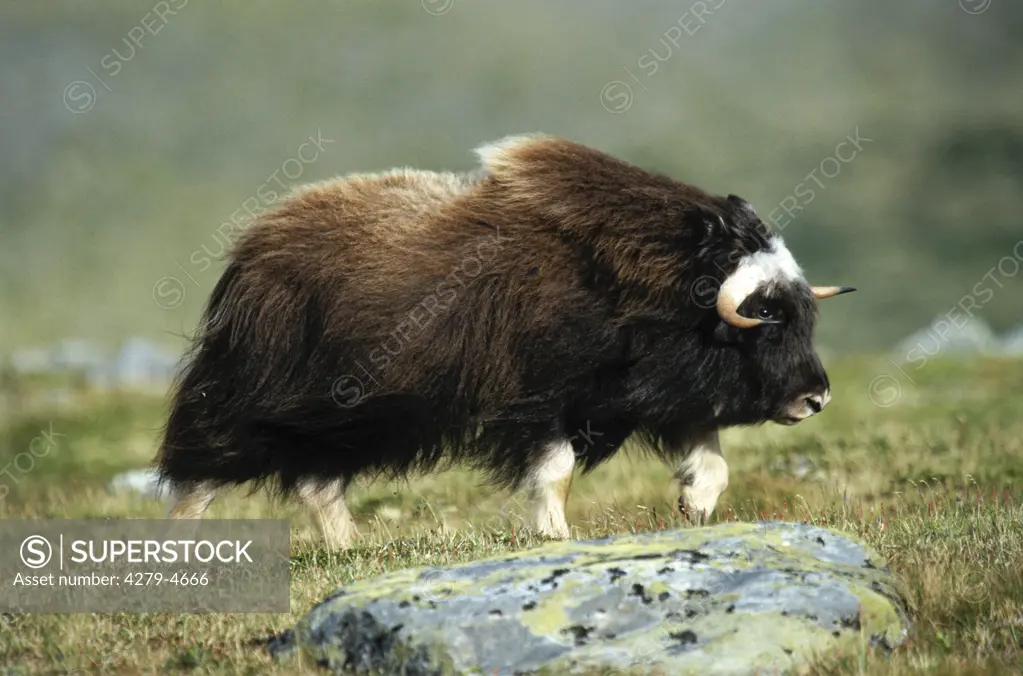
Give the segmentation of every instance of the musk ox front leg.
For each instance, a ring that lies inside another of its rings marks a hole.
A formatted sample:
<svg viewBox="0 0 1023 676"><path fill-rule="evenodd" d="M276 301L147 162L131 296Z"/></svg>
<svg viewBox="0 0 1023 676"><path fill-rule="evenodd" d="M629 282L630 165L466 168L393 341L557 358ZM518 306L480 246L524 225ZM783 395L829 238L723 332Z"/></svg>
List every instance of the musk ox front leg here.
<svg viewBox="0 0 1023 676"><path fill-rule="evenodd" d="M558 440L548 444L538 461L530 469L527 480L531 505L530 525L537 533L559 539L566 539L571 536L565 516L566 503L571 486L576 457L572 444L569 440Z"/></svg>
<svg viewBox="0 0 1023 676"><path fill-rule="evenodd" d="M323 536L327 549L338 551L348 548L359 532L344 499L348 481L342 479L330 480L308 479L301 482L298 490L301 498L314 514Z"/></svg>
<svg viewBox="0 0 1023 676"><path fill-rule="evenodd" d="M666 449L671 455L679 459L676 466L676 477L681 485L682 493L680 504L691 519L698 522L704 520L712 514L719 496L728 485L728 466L721 453L718 431L676 444Z"/></svg>

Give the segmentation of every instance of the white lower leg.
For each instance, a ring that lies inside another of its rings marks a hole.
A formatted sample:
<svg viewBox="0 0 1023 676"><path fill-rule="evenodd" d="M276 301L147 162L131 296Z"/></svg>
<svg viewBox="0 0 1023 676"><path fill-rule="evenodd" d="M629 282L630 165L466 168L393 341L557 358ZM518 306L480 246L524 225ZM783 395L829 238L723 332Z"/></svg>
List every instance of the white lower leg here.
<svg viewBox="0 0 1023 676"><path fill-rule="evenodd" d="M177 484L173 485L171 491L173 502L168 513L168 518L177 519L189 519L200 518L213 500L216 494L216 489L210 482L195 482L197 483Z"/></svg>
<svg viewBox="0 0 1023 676"><path fill-rule="evenodd" d="M314 513L328 549L339 550L347 548L358 534L358 530L345 501L346 482L342 480L304 480L299 487L299 494L302 499Z"/></svg>
<svg viewBox="0 0 1023 676"><path fill-rule="evenodd" d="M532 528L541 534L560 539L570 538L570 533L565 516L565 509L571 485L575 461L575 453L569 441L550 443L539 464L534 467L529 476L530 498L532 503L531 524Z"/></svg>
<svg viewBox="0 0 1023 676"><path fill-rule="evenodd" d="M691 519L698 520L705 519L713 513L717 500L728 484L728 466L721 453L717 431L692 443L675 473L682 486L682 500Z"/></svg>

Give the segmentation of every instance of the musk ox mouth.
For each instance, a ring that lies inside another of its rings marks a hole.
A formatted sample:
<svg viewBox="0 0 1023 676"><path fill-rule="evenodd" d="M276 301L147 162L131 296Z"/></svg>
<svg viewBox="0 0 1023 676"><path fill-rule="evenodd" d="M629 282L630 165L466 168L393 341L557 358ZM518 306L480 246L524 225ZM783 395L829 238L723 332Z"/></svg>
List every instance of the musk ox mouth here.
<svg viewBox="0 0 1023 676"><path fill-rule="evenodd" d="M792 403L780 409L772 420L777 423L784 425L794 425L821 412L831 399L830 390L825 390L820 393L813 393L800 396Z"/></svg>
<svg viewBox="0 0 1023 676"><path fill-rule="evenodd" d="M797 424L806 418L801 417L797 417L788 415L783 415L785 416L780 416L773 419L773 422L783 425L790 426Z"/></svg>

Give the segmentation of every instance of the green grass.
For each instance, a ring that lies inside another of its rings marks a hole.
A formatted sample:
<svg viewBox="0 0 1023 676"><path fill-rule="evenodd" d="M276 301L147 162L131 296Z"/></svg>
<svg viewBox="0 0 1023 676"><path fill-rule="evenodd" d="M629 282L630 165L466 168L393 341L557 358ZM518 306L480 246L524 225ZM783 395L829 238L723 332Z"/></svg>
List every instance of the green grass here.
<svg viewBox="0 0 1023 676"><path fill-rule="evenodd" d="M825 413L790 429L775 426L727 431L723 440L732 480L712 520L775 518L813 522L862 536L888 560L910 609L913 627L907 644L888 656L864 649L852 655L818 655L813 671L830 674L950 674L1019 673L1023 668L1023 425L1023 362L1004 360L933 362L906 376L881 359L845 359L829 366L835 398ZM216 499L210 517L288 517L292 524L292 614L143 615L107 614L4 616L0 621L0 664L31 673L138 673L251 674L318 673L312 665L273 663L255 642L294 624L310 606L342 584L404 567L462 562L536 545L541 541L523 530L524 498L488 488L471 472L456 470L399 483L360 484L352 492L352 509L364 537L354 549L339 555L322 550L310 517L295 505L276 505L238 490ZM0 510L6 518L89 517L163 517L165 504L109 493L104 486L114 473L150 462L165 406L160 398L80 393L58 411L36 403L0 415L0 467L8 464L51 425L60 442L13 485ZM678 513L670 469L638 452L629 452L574 482L568 517L577 538L685 525ZM870 401L870 383L880 374L894 375L903 387L899 400L885 409Z"/></svg>

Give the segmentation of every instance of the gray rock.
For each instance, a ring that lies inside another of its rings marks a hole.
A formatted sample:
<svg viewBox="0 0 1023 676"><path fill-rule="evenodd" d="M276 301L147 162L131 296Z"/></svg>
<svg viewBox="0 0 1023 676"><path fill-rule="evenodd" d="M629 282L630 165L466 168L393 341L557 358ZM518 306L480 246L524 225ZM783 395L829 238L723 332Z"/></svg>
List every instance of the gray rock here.
<svg viewBox="0 0 1023 676"><path fill-rule="evenodd" d="M102 350L84 339L66 339L49 347L32 348L18 351L11 356L11 364L16 372L28 374L33 373L47 373L63 371L77 371L86 372L102 366L107 360Z"/></svg>
<svg viewBox="0 0 1023 676"><path fill-rule="evenodd" d="M105 356L102 350L88 341L81 339L65 339L53 347L51 354L51 363L56 370L75 370L86 371L104 363Z"/></svg>
<svg viewBox="0 0 1023 676"><path fill-rule="evenodd" d="M293 629L269 640L268 651L284 660L301 651L306 658L337 673L436 674L600 673L743 674L800 668L815 655L839 652L856 655L868 644L890 648L902 640L908 621L883 563L868 547L847 535L807 525L779 521L652 532L598 540L551 543L535 549L448 568L408 569L351 584L318 605Z"/></svg>
<svg viewBox="0 0 1023 676"><path fill-rule="evenodd" d="M26 374L47 372L53 368L50 352L44 348L31 348L18 351L11 355L9 360L12 370L16 373Z"/></svg>
<svg viewBox="0 0 1023 676"><path fill-rule="evenodd" d="M68 339L47 348L34 348L19 351L10 356L10 367L15 374L33 374L52 373L83 374L88 385L99 389L122 388L128 389L154 387L165 388L175 377L181 355L167 349L155 342L142 337L130 337L122 346L112 358L89 342L79 339Z"/></svg>
<svg viewBox="0 0 1023 676"><path fill-rule="evenodd" d="M904 362L943 355L988 354L998 354L1001 350L1000 341L988 324L978 317L971 318L964 315L964 317L955 316L951 321L948 317L939 316L928 326L909 336L896 345L893 356L900 362Z"/></svg>
<svg viewBox="0 0 1023 676"><path fill-rule="evenodd" d="M124 387L133 387L167 383L173 379L180 356L145 338L133 337L126 342L121 349L114 364L115 378L118 385Z"/></svg>
<svg viewBox="0 0 1023 676"><path fill-rule="evenodd" d="M168 495L168 490L166 486L160 484L158 474L153 469L137 469L120 473L112 478L108 487L111 492L116 493L132 492L143 498L162 499Z"/></svg>
<svg viewBox="0 0 1023 676"><path fill-rule="evenodd" d="M1005 334L1002 339L1002 350L1004 354L1011 356L1023 356L1023 323Z"/></svg>

